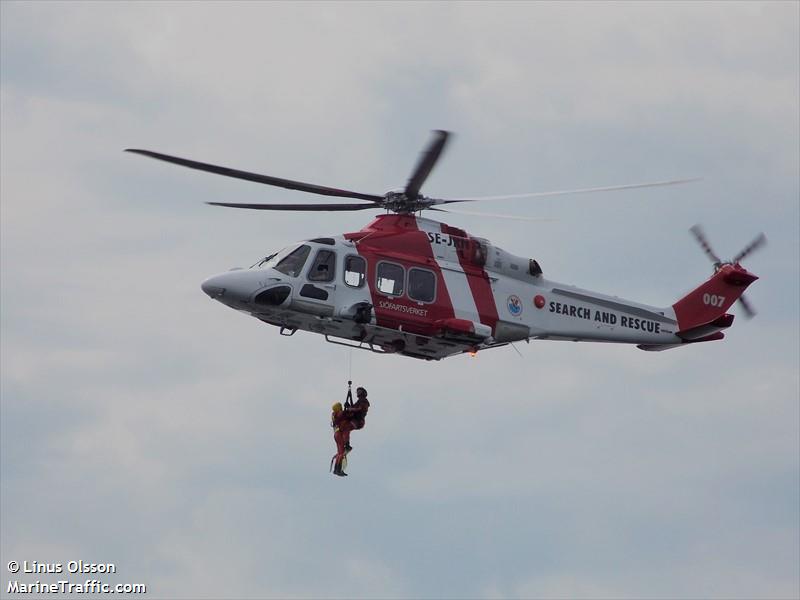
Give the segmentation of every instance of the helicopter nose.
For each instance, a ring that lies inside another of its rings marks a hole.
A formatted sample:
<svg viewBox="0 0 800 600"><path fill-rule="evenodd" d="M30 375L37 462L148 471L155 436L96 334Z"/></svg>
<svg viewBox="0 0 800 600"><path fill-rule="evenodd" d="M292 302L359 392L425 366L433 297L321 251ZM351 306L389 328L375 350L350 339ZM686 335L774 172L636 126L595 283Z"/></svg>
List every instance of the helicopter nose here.
<svg viewBox="0 0 800 600"><path fill-rule="evenodd" d="M210 297L226 304L233 302L247 302L257 286L252 280L248 271L242 270L235 270L210 277L201 283L201 289Z"/></svg>
<svg viewBox="0 0 800 600"><path fill-rule="evenodd" d="M201 283L201 288L207 295L213 299L219 298L223 296L226 290L223 284L224 276L217 275L207 279Z"/></svg>

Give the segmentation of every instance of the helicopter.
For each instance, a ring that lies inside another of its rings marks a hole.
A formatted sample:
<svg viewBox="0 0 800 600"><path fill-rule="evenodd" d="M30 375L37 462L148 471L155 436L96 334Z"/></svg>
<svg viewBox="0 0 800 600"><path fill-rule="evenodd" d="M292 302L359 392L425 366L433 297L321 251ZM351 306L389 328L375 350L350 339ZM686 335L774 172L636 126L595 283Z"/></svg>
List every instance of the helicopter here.
<svg viewBox="0 0 800 600"><path fill-rule="evenodd" d="M126 151L193 169L297 191L361 201L320 204L255 204L212 202L207 204L242 209L296 211L385 211L357 232L309 238L272 253L246 269L237 268L204 280L200 287L210 298L277 328L282 336L292 336L299 330L321 334L328 342L384 354L397 354L428 361L534 340L590 341L631 344L651 352L722 339L735 318L728 310L738 299L747 317L755 313L742 294L758 277L741 266L740 261L766 242L763 232L731 260L723 261L713 251L699 225L690 230L714 265L713 276L668 307L656 307L548 280L536 259L513 255L484 238L473 236L462 229L421 216L422 211L457 212L443 206L485 199L497 199L631 189L678 184L693 180L678 180L495 197L438 199L419 193L448 142L449 132L437 130L420 156L405 187L382 194L370 194L273 177L140 149Z"/></svg>

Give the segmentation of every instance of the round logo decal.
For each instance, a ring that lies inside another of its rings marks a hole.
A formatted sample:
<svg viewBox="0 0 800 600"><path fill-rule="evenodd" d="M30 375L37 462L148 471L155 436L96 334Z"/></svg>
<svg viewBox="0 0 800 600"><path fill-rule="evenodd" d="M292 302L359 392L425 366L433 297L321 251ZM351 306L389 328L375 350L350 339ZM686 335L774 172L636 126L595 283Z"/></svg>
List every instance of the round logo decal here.
<svg viewBox="0 0 800 600"><path fill-rule="evenodd" d="M510 295L507 300L507 308L509 312L512 316L520 316L522 312L523 308L522 302L518 296L514 295Z"/></svg>

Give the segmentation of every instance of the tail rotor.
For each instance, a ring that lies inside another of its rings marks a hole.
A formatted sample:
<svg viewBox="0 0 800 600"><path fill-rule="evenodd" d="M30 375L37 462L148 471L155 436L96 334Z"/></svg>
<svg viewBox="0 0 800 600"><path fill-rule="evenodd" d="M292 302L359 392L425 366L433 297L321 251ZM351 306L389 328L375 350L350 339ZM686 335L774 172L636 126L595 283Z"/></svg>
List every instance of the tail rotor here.
<svg viewBox="0 0 800 600"><path fill-rule="evenodd" d="M722 264L722 260L716 255L708 242L703 229L699 224L695 224L690 230L704 251L705 253L714 264L715 270Z"/></svg>
<svg viewBox="0 0 800 600"><path fill-rule="evenodd" d="M754 251L766 244L766 237L764 233L760 233L755 239L738 254L731 261L735 264L740 262L744 258L750 254Z"/></svg>
<svg viewBox="0 0 800 600"><path fill-rule="evenodd" d="M701 226L699 224L693 226L690 231L698 242L704 252L714 264L715 273L724 265L731 265L738 266L741 260L748 256L766 244L767 239L764 233L761 233L732 259L728 261L722 261L716 254L711 247ZM744 313L747 318L752 318L756 313L752 306L746 299L744 294L737 299Z"/></svg>
<svg viewBox="0 0 800 600"><path fill-rule="evenodd" d="M756 315L756 311L752 307L743 295L739 297L738 301L747 319L751 319Z"/></svg>

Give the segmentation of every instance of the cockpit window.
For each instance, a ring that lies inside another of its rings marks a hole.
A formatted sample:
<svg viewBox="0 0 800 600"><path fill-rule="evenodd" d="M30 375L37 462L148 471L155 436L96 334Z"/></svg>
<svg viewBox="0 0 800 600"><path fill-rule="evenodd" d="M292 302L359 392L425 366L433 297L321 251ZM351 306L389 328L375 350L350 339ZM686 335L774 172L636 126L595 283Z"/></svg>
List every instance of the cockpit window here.
<svg viewBox="0 0 800 600"><path fill-rule="evenodd" d="M278 251L279 252L272 253L255 263L251 268L266 269L274 268L277 264L299 247L301 243L297 243L285 247Z"/></svg>
<svg viewBox="0 0 800 600"><path fill-rule="evenodd" d="M296 277L302 271L311 250L310 246L303 244L281 259L274 268L278 271L290 277Z"/></svg>
<svg viewBox="0 0 800 600"><path fill-rule="evenodd" d="M263 267L275 257L276 257L278 253L274 253L272 254L267 256L262 259L250 267L251 268L261 268Z"/></svg>
<svg viewBox="0 0 800 600"><path fill-rule="evenodd" d="M336 255L333 251L325 250L319 250L307 276L309 281L324 282L328 282L333 280L335 275L335 269Z"/></svg>

